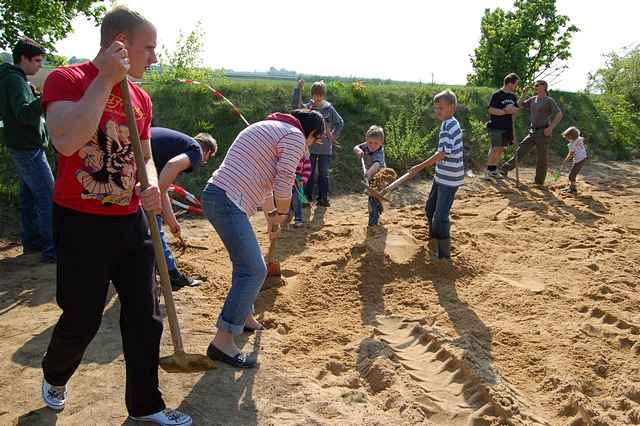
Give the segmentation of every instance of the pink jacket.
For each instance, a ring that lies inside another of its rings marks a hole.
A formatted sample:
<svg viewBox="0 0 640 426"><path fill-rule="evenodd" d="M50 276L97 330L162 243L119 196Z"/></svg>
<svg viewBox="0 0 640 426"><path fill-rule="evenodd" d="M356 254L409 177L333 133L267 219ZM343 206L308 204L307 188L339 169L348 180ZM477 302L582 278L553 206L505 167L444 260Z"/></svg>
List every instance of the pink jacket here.
<svg viewBox="0 0 640 426"><path fill-rule="evenodd" d="M296 169L295 174L298 176L300 176L302 184L305 185L307 182L311 174L311 164L310 159L303 157L300 161Z"/></svg>

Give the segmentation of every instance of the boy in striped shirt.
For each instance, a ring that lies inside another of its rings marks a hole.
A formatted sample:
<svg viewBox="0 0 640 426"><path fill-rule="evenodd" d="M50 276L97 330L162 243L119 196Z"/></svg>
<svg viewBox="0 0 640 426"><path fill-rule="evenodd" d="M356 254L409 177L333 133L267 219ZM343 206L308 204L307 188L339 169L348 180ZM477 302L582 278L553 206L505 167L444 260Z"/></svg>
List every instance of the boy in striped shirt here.
<svg viewBox="0 0 640 426"><path fill-rule="evenodd" d="M450 259L450 229L449 214L458 187L462 185L464 180L463 149L462 131L458 122L454 115L457 105L456 95L449 89L434 95L434 108L437 118L442 122L440 130L437 152L428 159L410 169L410 173L415 175L422 170L435 164L435 178L425 207L427 219L429 226L429 251L433 258L442 259Z"/></svg>

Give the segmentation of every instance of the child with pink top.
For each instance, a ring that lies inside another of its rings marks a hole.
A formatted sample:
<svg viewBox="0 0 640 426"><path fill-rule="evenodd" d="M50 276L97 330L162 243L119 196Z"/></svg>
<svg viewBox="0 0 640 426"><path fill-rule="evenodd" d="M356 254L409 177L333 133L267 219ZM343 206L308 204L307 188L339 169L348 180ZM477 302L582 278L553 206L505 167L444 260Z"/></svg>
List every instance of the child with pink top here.
<svg viewBox="0 0 640 426"><path fill-rule="evenodd" d="M295 179L292 192L292 212L294 216L294 227L298 228L303 225L302 210L302 204L306 197L304 194L304 188L311 174L311 166L310 155L307 149L305 149L305 153L298 166L295 173Z"/></svg>

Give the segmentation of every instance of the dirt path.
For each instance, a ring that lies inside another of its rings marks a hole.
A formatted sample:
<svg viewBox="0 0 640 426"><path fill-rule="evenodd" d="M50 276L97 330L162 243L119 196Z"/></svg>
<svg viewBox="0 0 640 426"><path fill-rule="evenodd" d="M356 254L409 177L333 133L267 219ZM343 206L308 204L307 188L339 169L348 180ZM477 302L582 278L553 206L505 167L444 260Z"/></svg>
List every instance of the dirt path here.
<svg viewBox="0 0 640 426"><path fill-rule="evenodd" d="M269 331L243 339L245 349L259 351L260 369L240 372L224 366L206 374L161 374L161 387L168 403L190 413L198 425L300 424L371 425L383 424L472 425L627 425L640 424L640 163L601 163L590 165L578 197L562 195L558 183L545 190L529 187L515 188L511 179L492 184L473 177L458 194L453 209L453 265L442 265L426 259L423 205L430 183L418 182L392 195L395 205L386 207L380 228L366 227L366 197L357 195L335 198L332 208L307 210L309 225L287 231L278 248L285 284L261 291L256 308ZM99 334L89 348L80 369L69 384L68 408L57 416L42 406L39 393L41 359L59 311L55 303L54 267L37 264L36 257L20 255L21 248L7 244L0 250L0 424L127 425L123 399L124 370L118 324L119 304L111 294ZM206 220L189 220L182 225L191 247L177 253L180 266L205 280L203 287L183 289L175 294L188 350L203 352L212 336L214 323L227 290L231 266L219 239ZM259 217L254 221L261 241L265 241L264 222ZM169 334L165 326L162 353L171 353ZM532 181L528 169L522 181Z"/></svg>

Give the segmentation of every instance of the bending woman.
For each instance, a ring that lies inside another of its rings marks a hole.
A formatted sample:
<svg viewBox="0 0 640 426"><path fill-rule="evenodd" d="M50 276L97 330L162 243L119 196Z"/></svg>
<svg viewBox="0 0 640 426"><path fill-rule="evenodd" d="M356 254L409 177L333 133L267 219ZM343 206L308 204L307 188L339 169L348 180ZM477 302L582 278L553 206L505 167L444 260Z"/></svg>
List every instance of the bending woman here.
<svg viewBox="0 0 640 426"><path fill-rule="evenodd" d="M270 232L269 239L278 238L280 224L284 223L288 216L296 167L303 155L305 145L309 146L324 134L324 120L318 112L309 110L295 110L291 114L273 113L266 120L251 125L241 132L230 147L222 163L209 180L202 194L202 203L205 214L219 235L230 256L233 268L230 289L217 322L217 332L206 353L211 359L224 362L240 368L250 368L256 366L256 360L241 352L235 343L234 336L264 328L254 317L252 308L260 288L266 277L267 269L249 219L262 206Z"/></svg>

